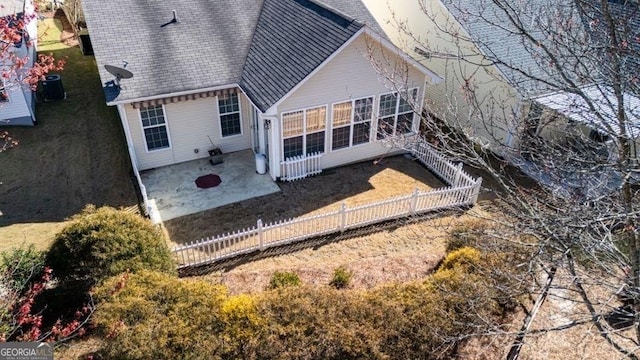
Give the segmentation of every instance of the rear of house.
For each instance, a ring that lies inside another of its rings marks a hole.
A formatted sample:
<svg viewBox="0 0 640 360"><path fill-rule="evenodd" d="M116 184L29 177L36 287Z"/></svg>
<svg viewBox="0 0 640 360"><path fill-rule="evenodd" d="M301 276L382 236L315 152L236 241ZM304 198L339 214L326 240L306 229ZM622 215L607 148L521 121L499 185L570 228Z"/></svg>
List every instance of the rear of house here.
<svg viewBox="0 0 640 360"><path fill-rule="evenodd" d="M172 23L173 9L171 4L160 3L151 5L130 0L118 0L107 5L97 0L83 1L88 25L108 103L117 107L122 120L133 164L140 171L208 157L210 149L219 148L224 154L249 149L265 158L269 175L274 179L290 179L304 176L323 169L376 157L399 150L390 148L387 140L390 136L415 134L419 126L419 114L426 87L441 80L438 76L397 49L381 35L379 26L359 1L329 0L325 2L304 0L222 1L187 2ZM103 68L105 64L125 67L135 75L130 79L116 79ZM124 9L131 14L129 19L117 20ZM380 68L397 70L387 75ZM202 14L198 16L181 16L181 14Z"/></svg>

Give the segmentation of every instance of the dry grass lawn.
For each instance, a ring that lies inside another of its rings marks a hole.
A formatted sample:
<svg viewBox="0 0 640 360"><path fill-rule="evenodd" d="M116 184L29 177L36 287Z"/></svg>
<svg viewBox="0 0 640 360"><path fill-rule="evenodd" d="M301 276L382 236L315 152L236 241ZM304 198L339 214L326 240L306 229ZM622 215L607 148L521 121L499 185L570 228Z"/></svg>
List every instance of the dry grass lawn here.
<svg viewBox="0 0 640 360"><path fill-rule="evenodd" d="M401 282L423 278L431 273L445 254L445 239L447 232L453 225L470 218L470 215L448 212L417 219L400 220L372 227L362 234L357 233L347 237L328 237L322 241L290 251L287 247L264 258L221 268L201 277L210 281L223 284L228 287L231 293L256 293L265 289L273 273L277 271L292 271L299 275L303 283L321 286L328 285L335 269L342 266L353 273L349 288L370 288L387 282Z"/></svg>

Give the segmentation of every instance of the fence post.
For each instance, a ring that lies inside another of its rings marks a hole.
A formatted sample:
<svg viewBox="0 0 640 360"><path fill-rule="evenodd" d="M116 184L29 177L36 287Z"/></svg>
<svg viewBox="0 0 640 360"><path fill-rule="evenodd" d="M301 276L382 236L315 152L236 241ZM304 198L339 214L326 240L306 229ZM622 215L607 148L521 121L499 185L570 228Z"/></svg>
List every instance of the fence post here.
<svg viewBox="0 0 640 360"><path fill-rule="evenodd" d="M264 246L263 229L263 223L261 219L258 219L257 221L257 225L259 241L259 248L260 250L264 250Z"/></svg>
<svg viewBox="0 0 640 360"><path fill-rule="evenodd" d="M417 187L414 190L413 195L411 199L411 213L412 215L416 215L418 197L419 191Z"/></svg>
<svg viewBox="0 0 640 360"><path fill-rule="evenodd" d="M460 179L462 171L463 164L461 161L456 167L456 173L455 175L453 184L450 184L454 187L458 187L460 183Z"/></svg>
<svg viewBox="0 0 640 360"><path fill-rule="evenodd" d="M341 210L340 215L341 213L341 219L340 230L342 233L345 229L346 223L346 204L343 202L341 206Z"/></svg>
<svg viewBox="0 0 640 360"><path fill-rule="evenodd" d="M471 203L472 205L476 203L478 199L479 194L481 187L482 181L482 177L478 177L476 181L472 196Z"/></svg>

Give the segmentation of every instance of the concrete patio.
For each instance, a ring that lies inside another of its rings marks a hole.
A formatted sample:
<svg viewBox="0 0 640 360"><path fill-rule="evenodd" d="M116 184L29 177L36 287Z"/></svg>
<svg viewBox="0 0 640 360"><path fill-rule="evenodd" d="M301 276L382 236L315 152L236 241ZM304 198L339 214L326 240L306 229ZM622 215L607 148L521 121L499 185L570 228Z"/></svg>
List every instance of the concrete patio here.
<svg viewBox="0 0 640 360"><path fill-rule="evenodd" d="M242 151L223 155L223 163L212 166L207 159L200 159L141 172L142 181L145 186L150 205L161 222L253 198L279 192L280 188L267 174L263 175L257 174L254 153L250 150ZM208 174L214 174L219 176L221 180L220 186L204 189L196 187L195 180L199 177Z"/></svg>

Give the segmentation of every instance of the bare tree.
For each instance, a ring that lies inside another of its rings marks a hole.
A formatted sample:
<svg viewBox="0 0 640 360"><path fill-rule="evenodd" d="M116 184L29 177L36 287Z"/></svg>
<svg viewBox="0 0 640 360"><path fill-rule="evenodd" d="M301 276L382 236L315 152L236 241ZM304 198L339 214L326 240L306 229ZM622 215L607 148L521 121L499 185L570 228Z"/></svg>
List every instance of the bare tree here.
<svg viewBox="0 0 640 360"><path fill-rule="evenodd" d="M636 1L572 0L549 1L477 0L410 1L421 14L402 12L408 1L388 2L389 19L398 34L389 34L408 51L446 79L441 85L427 87L426 103L428 111L423 114L422 131L439 150L485 172L497 189L497 200L483 205L498 215L490 218L496 225L486 233L502 243L517 244L519 251L526 249L529 260L521 265L529 268L533 279L532 290L538 297L523 303L526 316L520 332L495 331L517 337L507 358L515 360L528 336L545 331L561 331L586 323L595 327L602 338L625 357L638 359L640 350L640 301L639 174L638 155L640 147L640 7ZM566 323L544 329L530 330L538 309L548 296L561 292L579 300L587 311L573 314ZM526 186L520 171L537 180L537 185ZM405 140L389 139L394 146L412 146ZM635 334L629 331L618 331L626 327L635 327ZM402 95L402 84L396 82L396 87ZM390 70L379 62L375 67Z"/></svg>

